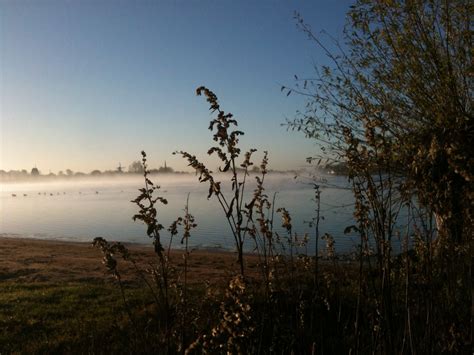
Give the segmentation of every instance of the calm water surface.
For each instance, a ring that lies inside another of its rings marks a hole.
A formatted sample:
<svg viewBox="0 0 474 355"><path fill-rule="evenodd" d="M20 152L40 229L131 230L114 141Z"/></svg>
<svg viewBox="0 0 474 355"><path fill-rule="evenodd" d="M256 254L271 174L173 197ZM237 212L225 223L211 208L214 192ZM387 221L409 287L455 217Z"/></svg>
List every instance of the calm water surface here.
<svg viewBox="0 0 474 355"><path fill-rule="evenodd" d="M0 236L14 235L19 237L66 240L73 241L90 241L95 237L100 236L110 240L139 243L150 243L145 227L141 222L132 220L132 216L138 212L137 206L130 201L138 195L138 189L143 186L142 178L134 177L111 180L78 180L29 183L4 183L0 185ZM233 238L223 213L216 199L207 199L207 184L198 184L196 176L181 176L154 177L151 179L161 185L160 194L168 200L168 205L159 205L159 222L168 227L177 216L182 215L188 192L190 194L189 207L199 227L192 231L190 245L201 248L214 248L233 249ZM283 206L291 213L294 231L302 236L305 232L309 233L310 241L308 247L310 251L314 250L314 230L304 221L309 221L314 215L315 204L313 200L314 194L310 186L288 175L269 175L266 179L266 192L271 198L276 191L275 209ZM338 251L347 252L357 245L357 238L343 234L344 227L353 224L352 213L352 198L345 177L328 177L328 186L322 188L321 201L322 215L324 219L320 223L320 233L331 233L335 238ZM276 230L285 235L281 227L281 217L275 213L275 222ZM251 250L254 246L252 240L246 240L247 250ZM179 237L173 243L174 247L180 248ZM253 192L254 186L248 186L247 191ZM163 236L167 241L168 233L164 230Z"/></svg>

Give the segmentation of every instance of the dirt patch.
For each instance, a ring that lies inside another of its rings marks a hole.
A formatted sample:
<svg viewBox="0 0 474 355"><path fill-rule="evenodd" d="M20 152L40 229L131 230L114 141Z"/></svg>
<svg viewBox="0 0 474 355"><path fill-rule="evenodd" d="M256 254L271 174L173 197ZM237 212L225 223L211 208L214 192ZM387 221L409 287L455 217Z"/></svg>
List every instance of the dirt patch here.
<svg viewBox="0 0 474 355"><path fill-rule="evenodd" d="M25 239L11 237L0 237L0 281L15 280L26 282L63 282L105 280L111 277L102 263L102 253L89 243L68 242L47 240ZM232 252L197 250L193 250L188 261L189 271L188 278L191 283L201 283L205 281L217 281L227 279L229 275L237 272L236 255ZM151 247L133 244L125 244L138 261L138 266L143 269L156 262L156 257ZM174 250L170 253L170 258L177 271L182 270L183 260L183 251ZM130 265L119 259L119 269L125 279L134 279L134 271ZM257 260L255 256L250 256L246 258L250 270L255 270Z"/></svg>

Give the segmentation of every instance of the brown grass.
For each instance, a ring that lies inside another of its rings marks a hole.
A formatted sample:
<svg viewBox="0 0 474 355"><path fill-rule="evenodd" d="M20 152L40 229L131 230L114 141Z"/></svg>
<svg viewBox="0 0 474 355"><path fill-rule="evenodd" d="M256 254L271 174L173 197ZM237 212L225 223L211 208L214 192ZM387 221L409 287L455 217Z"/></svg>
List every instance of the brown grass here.
<svg viewBox="0 0 474 355"><path fill-rule="evenodd" d="M37 282L50 282L57 283L81 281L101 281L111 278L101 263L102 253L89 243L30 239L10 237L1 237L0 242L0 281ZM212 283L227 280L236 268L236 258L235 253L218 250L195 250L190 253L189 270L193 277L188 281L195 284L208 281ZM148 262L153 262L156 258L153 248L145 245L131 244L125 244L136 258L141 260L139 265L145 268ZM182 257L182 251L174 249L171 253L171 260L173 265L181 269ZM134 280L133 271L123 261L120 265L121 271L125 280ZM256 257L250 255L247 261L250 270L256 270Z"/></svg>

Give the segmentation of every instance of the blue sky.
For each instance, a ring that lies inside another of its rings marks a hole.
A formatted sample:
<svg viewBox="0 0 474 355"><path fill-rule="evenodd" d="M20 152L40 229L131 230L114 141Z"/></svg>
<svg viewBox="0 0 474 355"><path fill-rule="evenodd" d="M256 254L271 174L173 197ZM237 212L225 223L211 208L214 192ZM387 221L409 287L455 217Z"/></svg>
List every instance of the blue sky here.
<svg viewBox="0 0 474 355"><path fill-rule="evenodd" d="M281 85L292 85L294 75L311 75L312 64L326 64L325 56L297 28L293 16L295 11L300 12L316 33L323 29L340 38L350 1L281 1L179 0L171 1L71 0L54 1L32 0L1 0L0 5L0 169L6 170L37 167L43 172L65 170L84 171L114 169L120 161L125 166L140 158L141 149L147 150L152 166L159 166L165 160L176 169L186 169L186 162L170 153L176 150L187 150L210 162L212 170L217 165L214 160L208 160L205 153L212 142L207 126L211 118L205 99L194 96L197 86L205 85L218 95L223 109L234 114L245 134L241 141L243 150L253 147L270 152L270 167L276 169L291 169L304 165L305 158L316 151L314 144L297 133L287 132L281 124L305 104L303 98L291 95L287 97L280 92Z"/></svg>

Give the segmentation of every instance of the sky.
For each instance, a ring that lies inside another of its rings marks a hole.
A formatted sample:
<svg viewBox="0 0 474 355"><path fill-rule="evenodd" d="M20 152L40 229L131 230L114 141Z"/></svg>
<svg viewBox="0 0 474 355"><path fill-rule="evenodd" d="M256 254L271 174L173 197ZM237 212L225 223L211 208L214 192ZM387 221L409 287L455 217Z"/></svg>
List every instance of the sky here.
<svg viewBox="0 0 474 355"><path fill-rule="evenodd" d="M224 111L233 113L245 133L240 142L243 151L253 148L269 151L270 168L280 170L293 169L303 166L306 158L316 153L314 142L295 132L288 132L282 123L294 117L297 109L304 110L304 98L293 95L287 96L280 91L281 85L294 85L294 75L311 76L313 66L328 63L323 53L297 28L294 13L299 12L316 34L323 30L340 39L351 0L282 1L178 0L171 1L157 0L0 0L0 170L30 169L36 165L42 173L70 169L74 171L113 170L120 164L126 167L140 156L142 149L147 152L151 167L158 167L165 162L177 170L187 170L186 161L170 153L177 150L184 150L196 155L214 169L218 161L207 157L206 151L214 143L208 125L212 117L204 98L195 96L196 88L203 85L215 92Z"/></svg>

